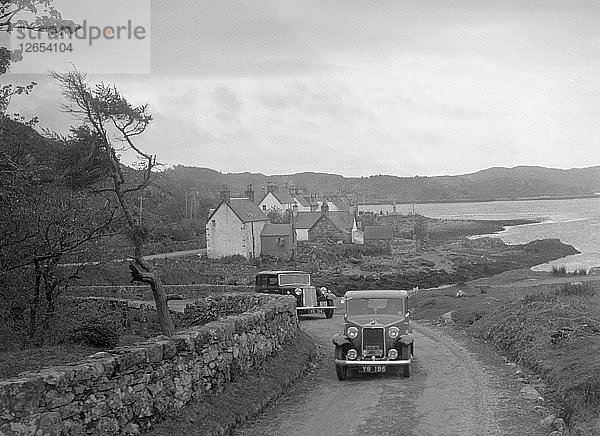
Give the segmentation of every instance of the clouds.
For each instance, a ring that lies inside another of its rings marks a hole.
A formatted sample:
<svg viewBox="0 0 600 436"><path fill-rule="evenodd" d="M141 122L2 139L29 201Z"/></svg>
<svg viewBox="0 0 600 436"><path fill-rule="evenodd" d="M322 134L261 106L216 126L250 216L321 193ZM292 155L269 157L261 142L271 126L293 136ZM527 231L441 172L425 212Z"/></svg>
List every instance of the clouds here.
<svg viewBox="0 0 600 436"><path fill-rule="evenodd" d="M600 127L596 119L600 109L600 22L596 21L600 7L596 2L536 1L481 2L473 0L371 1L205 0L165 0L153 3L153 75L130 76L96 76L91 78L116 83L133 103L149 102L155 121L143 139L145 145L165 163L212 167L224 171L296 172L310 170L356 175L388 173L402 175L458 174L492 166L530 164L564 167L595 165L600 159L600 151L592 147L600 137ZM30 100L19 103L26 112L40 114L43 126L66 128L69 124L57 110L60 97L52 84L45 83Z"/></svg>

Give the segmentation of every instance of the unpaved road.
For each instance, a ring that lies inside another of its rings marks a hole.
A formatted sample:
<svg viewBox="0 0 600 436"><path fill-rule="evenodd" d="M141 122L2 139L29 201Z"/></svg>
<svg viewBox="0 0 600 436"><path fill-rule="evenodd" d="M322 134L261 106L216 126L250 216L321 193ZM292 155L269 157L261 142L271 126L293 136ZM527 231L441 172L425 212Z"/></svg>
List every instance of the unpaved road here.
<svg viewBox="0 0 600 436"><path fill-rule="evenodd" d="M394 374L356 376L345 382L339 382L335 375L331 338L342 328L343 318L337 314L329 321L318 315L301 322L302 329L316 341L320 351L315 370L304 378L286 395L256 420L235 431L235 435L481 435L547 435L551 430L539 426L540 417L532 410L536 404L519 396L519 390L523 385L511 378L510 370L499 357L477 350L477 346L463 342L426 325L413 324L415 336L415 358L412 377L406 379Z"/></svg>

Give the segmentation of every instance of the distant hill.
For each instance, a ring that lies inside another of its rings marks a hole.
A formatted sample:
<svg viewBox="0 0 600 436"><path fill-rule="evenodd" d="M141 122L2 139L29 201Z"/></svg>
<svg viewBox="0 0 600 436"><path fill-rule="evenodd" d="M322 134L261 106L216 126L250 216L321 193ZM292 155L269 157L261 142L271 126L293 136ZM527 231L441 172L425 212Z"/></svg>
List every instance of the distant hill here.
<svg viewBox="0 0 600 436"><path fill-rule="evenodd" d="M285 175L275 175L269 176L259 173L229 173L225 174L206 168L178 166L162 172L163 176L185 190L194 189L210 197L216 197L224 184L228 185L235 196L244 192L246 185L252 184L259 197L261 188L268 183L274 183L280 186L296 186L302 188L308 193L332 194L342 192L354 194L359 201L365 200L371 203L390 201L395 198L397 202L423 202L474 201L552 197L580 197L591 196L600 191L600 166L586 168L565 170L531 166L522 166L511 168L495 167L469 174L453 176L415 177L401 177L386 175L380 175L365 177L345 177L334 174L307 172Z"/></svg>

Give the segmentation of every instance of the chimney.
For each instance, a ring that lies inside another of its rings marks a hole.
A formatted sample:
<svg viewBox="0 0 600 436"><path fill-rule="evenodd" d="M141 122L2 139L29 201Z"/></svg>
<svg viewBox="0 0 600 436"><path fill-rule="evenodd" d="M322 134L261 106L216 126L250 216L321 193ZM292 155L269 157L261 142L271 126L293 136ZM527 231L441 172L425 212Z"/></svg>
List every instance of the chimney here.
<svg viewBox="0 0 600 436"><path fill-rule="evenodd" d="M231 198L231 192L229 188L225 185L224 185L222 190L221 193L221 199L227 203L229 203Z"/></svg>
<svg viewBox="0 0 600 436"><path fill-rule="evenodd" d="M294 220L297 218L299 209L298 204L295 202L292 208L292 216Z"/></svg>
<svg viewBox="0 0 600 436"><path fill-rule="evenodd" d="M248 184L246 188L245 195L246 198L253 202L255 201L255 197L253 188L252 184Z"/></svg>
<svg viewBox="0 0 600 436"><path fill-rule="evenodd" d="M327 200L324 200L321 205L321 210L322 214L326 215L329 213L329 209L328 202Z"/></svg>

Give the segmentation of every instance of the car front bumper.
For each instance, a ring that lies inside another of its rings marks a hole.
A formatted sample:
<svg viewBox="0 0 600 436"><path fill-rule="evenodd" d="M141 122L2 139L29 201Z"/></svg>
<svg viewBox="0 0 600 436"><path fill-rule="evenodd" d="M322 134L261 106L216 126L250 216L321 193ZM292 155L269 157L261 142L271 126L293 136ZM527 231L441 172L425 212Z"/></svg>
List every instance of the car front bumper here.
<svg viewBox="0 0 600 436"><path fill-rule="evenodd" d="M353 366L374 365L397 366L403 365L407 365L412 363L412 359L398 360L347 360L335 359L335 365Z"/></svg>

